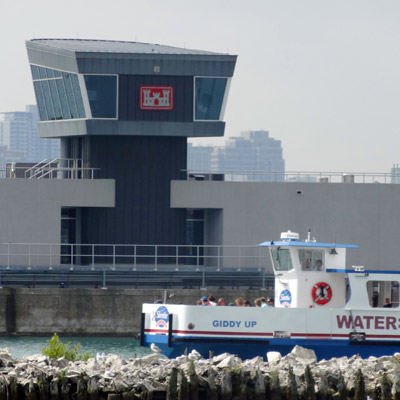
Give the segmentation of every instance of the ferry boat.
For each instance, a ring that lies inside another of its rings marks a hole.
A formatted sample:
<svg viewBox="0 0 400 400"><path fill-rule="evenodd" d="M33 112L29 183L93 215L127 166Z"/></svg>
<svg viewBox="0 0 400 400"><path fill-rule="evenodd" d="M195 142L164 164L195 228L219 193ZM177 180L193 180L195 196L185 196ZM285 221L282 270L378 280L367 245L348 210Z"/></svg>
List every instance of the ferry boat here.
<svg viewBox="0 0 400 400"><path fill-rule="evenodd" d="M190 305L156 304L143 304L142 311L141 344L147 346L155 343L167 357L175 357L195 349L207 358L211 350L216 355L225 352L238 355L242 359L265 356L268 351L277 351L284 355L288 353L297 345L314 350L318 359L328 358L358 354L363 357L391 355L400 350L399 271L367 270L361 266L346 268L346 250L359 247L355 245L317 242L308 232L308 238L301 242L297 233L289 231L281 234L280 241L270 241L259 244L269 249L275 277L275 307L241 307L217 306L209 307Z"/></svg>

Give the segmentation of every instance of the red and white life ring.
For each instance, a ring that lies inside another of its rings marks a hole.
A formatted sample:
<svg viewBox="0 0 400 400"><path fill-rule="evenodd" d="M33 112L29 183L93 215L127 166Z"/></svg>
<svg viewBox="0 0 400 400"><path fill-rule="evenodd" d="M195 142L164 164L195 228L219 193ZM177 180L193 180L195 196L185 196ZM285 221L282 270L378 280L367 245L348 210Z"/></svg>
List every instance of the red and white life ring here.
<svg viewBox="0 0 400 400"><path fill-rule="evenodd" d="M332 296L332 291L331 286L324 282L318 282L313 286L311 294L314 302L320 305L322 305L326 304L331 300Z"/></svg>

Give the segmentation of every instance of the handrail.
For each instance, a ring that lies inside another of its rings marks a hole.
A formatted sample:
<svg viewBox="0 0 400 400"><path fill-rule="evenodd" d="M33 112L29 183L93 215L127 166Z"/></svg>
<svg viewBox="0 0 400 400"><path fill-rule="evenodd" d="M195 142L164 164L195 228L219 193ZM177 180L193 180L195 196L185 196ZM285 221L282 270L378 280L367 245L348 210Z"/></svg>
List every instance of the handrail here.
<svg viewBox="0 0 400 400"><path fill-rule="evenodd" d="M330 183L383 183L390 184L400 183L400 173L360 172L351 172L339 171L335 172L321 171L254 171L250 170L246 171L232 170L228 171L222 170L221 171L211 170L207 171L203 170L180 170L186 174L186 180L222 181L245 182L249 181L254 182L307 182Z"/></svg>
<svg viewBox="0 0 400 400"><path fill-rule="evenodd" d="M52 243L0 243L0 268L22 267L27 269L42 268L52 269L61 265L69 265L71 270L83 266L89 266L93 269L100 265L109 267L114 270L120 267L125 269L128 265L132 270L144 268L156 271L161 268L168 267L177 271L181 268L186 267L192 268L197 271L205 267L214 267L218 271L228 268L233 268L239 271L251 268L260 271L264 269L269 265L264 249L258 246L182 245L104 244L74 244Z"/></svg>

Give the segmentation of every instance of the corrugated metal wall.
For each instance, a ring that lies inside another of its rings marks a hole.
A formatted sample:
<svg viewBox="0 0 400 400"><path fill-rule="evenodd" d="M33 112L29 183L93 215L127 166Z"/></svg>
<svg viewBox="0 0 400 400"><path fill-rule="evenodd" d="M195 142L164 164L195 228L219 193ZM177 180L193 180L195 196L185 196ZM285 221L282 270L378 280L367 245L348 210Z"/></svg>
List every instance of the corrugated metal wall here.
<svg viewBox="0 0 400 400"><path fill-rule="evenodd" d="M170 180L182 178L181 169L186 169L186 138L182 137L110 136L90 137L89 143L90 163L92 167L101 168L100 174L95 174L100 178L111 178L116 180L116 209L90 208L82 210L82 243L157 244L184 244L185 238L185 210L170 209Z"/></svg>
<svg viewBox="0 0 400 400"><path fill-rule="evenodd" d="M183 122L193 122L193 77L179 76L153 76L119 75L119 120L125 120L148 121ZM139 105L139 89L141 85L150 86L172 86L174 89L174 106L173 110L167 111L160 111L140 110Z"/></svg>

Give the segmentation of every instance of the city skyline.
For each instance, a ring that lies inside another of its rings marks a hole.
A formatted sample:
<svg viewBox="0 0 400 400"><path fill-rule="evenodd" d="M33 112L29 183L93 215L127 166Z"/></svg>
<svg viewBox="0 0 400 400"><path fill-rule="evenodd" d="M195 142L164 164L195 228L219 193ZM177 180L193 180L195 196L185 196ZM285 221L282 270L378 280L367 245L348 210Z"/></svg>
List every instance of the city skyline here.
<svg viewBox="0 0 400 400"><path fill-rule="evenodd" d="M394 0L379 3L371 0L335 1L306 0L302 2L287 0L282 2L254 0L247 7L237 0L213 2L206 0L200 4L176 0L165 3L153 0L147 2L116 0L111 8L104 0L82 4L76 0L71 0L60 20L60 11L48 0L42 0L41 6L24 0L17 2L6 0L2 3L3 19L0 38L3 55L0 78L0 108L2 112L22 110L25 104L33 104L35 100L24 41L36 37L110 39L156 43L239 55L225 115L226 126L225 137L236 136L243 130L267 129L282 142L287 170L385 172L400 160L397 149L400 145L398 104L400 55L393 44L400 35L400 3ZM206 143L221 143L220 139L207 139Z"/></svg>

